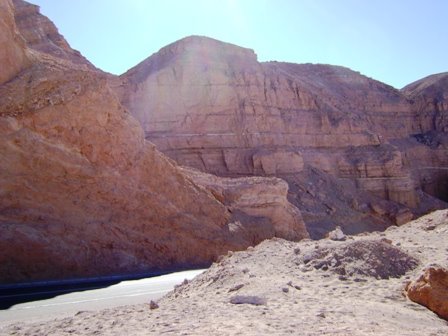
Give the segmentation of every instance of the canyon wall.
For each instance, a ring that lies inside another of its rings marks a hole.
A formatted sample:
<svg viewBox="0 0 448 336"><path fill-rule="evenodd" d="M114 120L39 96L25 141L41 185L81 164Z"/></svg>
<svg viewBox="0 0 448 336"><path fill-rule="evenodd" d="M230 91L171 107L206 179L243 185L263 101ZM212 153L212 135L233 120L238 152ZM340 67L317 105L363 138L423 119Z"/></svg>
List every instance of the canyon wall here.
<svg viewBox="0 0 448 336"><path fill-rule="evenodd" d="M300 212L287 201L287 185L275 178L258 178L253 189L251 179L242 178L226 182L226 194L219 197L180 168L144 138L144 133L138 121L128 113L109 86L109 75L97 70L81 56L70 48L51 22L39 14L37 8L22 1L0 0L0 22L8 29L0 31L8 48L1 51L1 61L16 60L14 64L1 68L0 103L0 269L0 283L132 273L207 266L220 255L230 250L242 249L274 236L297 240L308 237ZM250 188L267 197L247 202L247 197L238 197L247 193Z"/></svg>
<svg viewBox="0 0 448 336"><path fill-rule="evenodd" d="M140 122L147 136L158 148L179 163L207 172L225 176L258 175L280 176L290 182L290 188L299 183L301 191L309 188L303 177L312 178L311 168L319 170L336 190L328 189L327 193L336 193L348 183L354 186L358 194L365 193L370 199L363 207L371 210L361 212L376 223L402 223L412 218L412 214L420 214L431 208L447 206L432 197L443 198L423 181L429 177L419 168L429 163L440 171L446 168L447 147L430 148L418 141L419 136L432 132L444 133L448 124L440 102L420 101L421 93L410 94L364 76L345 67L314 64L295 64L276 62L259 63L255 51L204 37L190 36L165 47L115 80L112 85L123 103ZM355 226L359 216L337 216L320 211L322 220L307 229L320 230L318 226L331 219L335 225L344 223L348 219ZM290 194L290 198L304 213L306 209L300 201L302 194ZM352 213L361 213L348 199L345 203ZM447 85L440 85L440 91L446 92ZM377 211L379 202L383 204L381 211ZM329 203L338 203L330 198ZM376 229L373 223L369 229ZM435 99L432 91L429 96ZM316 203L323 200L315 198Z"/></svg>

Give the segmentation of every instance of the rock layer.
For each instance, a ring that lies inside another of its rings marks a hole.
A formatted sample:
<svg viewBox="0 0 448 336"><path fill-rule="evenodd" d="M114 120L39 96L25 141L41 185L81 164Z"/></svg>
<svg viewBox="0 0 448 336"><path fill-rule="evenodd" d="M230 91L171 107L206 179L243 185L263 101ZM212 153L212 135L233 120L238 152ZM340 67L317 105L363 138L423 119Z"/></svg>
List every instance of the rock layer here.
<svg viewBox="0 0 448 336"><path fill-rule="evenodd" d="M439 76L429 84L412 85L401 91L345 68L337 66L272 62L260 63L252 50L221 42L205 37L191 36L167 46L124 74L114 82L114 88L119 94L123 103L141 123L147 138L154 142L159 149L178 162L204 171L226 176L251 175L273 175L285 178L302 173L304 166L313 167L340 180L349 179L355 183L359 191L369 195L374 195L390 202L389 209L397 205L407 207L408 214L424 212L429 206L426 198L420 196L422 190L442 199L439 194L427 186L428 173L421 167L429 164L428 159L447 156L447 147L423 149L415 137L428 132L443 132L448 124L445 112L440 112L446 107L439 97L446 97L447 84ZM441 172L446 166L442 159L431 166Z"/></svg>
<svg viewBox="0 0 448 336"><path fill-rule="evenodd" d="M247 232L250 235L256 235L253 240L254 244L262 240L272 236L281 237L292 240L299 240L308 236L302 217L298 209L288 202L287 198L288 188L288 184L284 181L278 178L265 178L257 177L235 178L222 178L190 169L185 168L181 169L198 184L205 187L208 190L219 200L228 207L232 214L232 219L237 227L248 221L253 224L261 223ZM250 224L243 225L243 229Z"/></svg>

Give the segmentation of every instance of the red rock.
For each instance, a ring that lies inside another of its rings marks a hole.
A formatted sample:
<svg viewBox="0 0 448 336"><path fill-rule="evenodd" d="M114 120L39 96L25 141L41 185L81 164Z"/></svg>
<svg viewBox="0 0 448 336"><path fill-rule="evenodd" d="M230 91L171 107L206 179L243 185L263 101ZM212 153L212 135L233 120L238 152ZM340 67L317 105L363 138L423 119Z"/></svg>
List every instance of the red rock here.
<svg viewBox="0 0 448 336"><path fill-rule="evenodd" d="M25 43L23 39L18 33L16 24L14 20L14 8L10 0L2 0L0 3L0 65L1 63L0 72L0 85L14 77L19 72L25 68L29 63L27 54L25 48Z"/></svg>
<svg viewBox="0 0 448 336"><path fill-rule="evenodd" d="M22 38L26 41L27 46L35 51L41 52L81 65L94 69L94 66L76 50L72 49L63 36L59 34L57 27L46 17L39 12L39 7L22 0L12 0L14 7L15 22Z"/></svg>
<svg viewBox="0 0 448 336"><path fill-rule="evenodd" d="M304 164L303 159L300 153L293 151L280 151L272 152L268 151L264 152L260 151L252 155L254 171L256 173L270 175L289 174L301 172L303 170Z"/></svg>
<svg viewBox="0 0 448 336"><path fill-rule="evenodd" d="M273 236L291 240L298 240L309 237L301 215L297 208L290 203L287 198L288 188L288 184L284 181L278 178L243 177L241 178L222 178L190 169L184 168L182 170L189 176L199 185L203 186L208 190L219 200L228 207L232 214L232 219L236 222L233 227L240 227L242 222L244 227L248 228L252 225L253 229L247 232L242 229L242 233L248 235L248 239L253 239L253 246L266 238Z"/></svg>
<svg viewBox="0 0 448 336"><path fill-rule="evenodd" d="M121 76L113 84L123 103L141 123L147 138L154 142L158 148L179 163L207 172L225 176L256 175L273 175L282 177L301 174L305 167L313 167L337 179L351 180L367 198L372 194L390 202L385 213L374 214L390 224L396 222L391 209L398 206L406 206L408 213L421 213L438 202L431 202L421 191L443 199L444 191L435 190L426 183L436 170L440 180L446 179L446 172L438 168L446 167L447 146L435 151L418 145L412 135L434 130L441 131L448 123L438 110L441 105L427 103L425 113L414 103L408 90L401 91L343 67L311 64L293 64L276 62L260 63L252 50L203 37L191 36L167 46ZM327 218L343 226L343 220L331 214ZM437 92L442 92L448 86L440 84ZM433 123L434 117L438 120L435 129ZM337 190L327 190L331 195Z"/></svg>
<svg viewBox="0 0 448 336"><path fill-rule="evenodd" d="M431 266L426 268L420 276L409 284L406 288L407 295L411 300L424 306L431 310L442 318L448 320L448 270L439 266Z"/></svg>
<svg viewBox="0 0 448 336"><path fill-rule="evenodd" d="M14 39L5 41L14 47L8 56L33 54L32 60L25 69L20 63L17 69L7 74L8 81L0 85L0 248L0 282L10 282L144 272L152 270L207 266L220 255L230 250L242 249L258 241L260 235L257 224L271 225L272 229L264 231L262 238L271 237L276 233L299 239L307 234L300 219L300 212L286 200L287 184L277 181L281 188L272 187L272 179L258 179L254 189L260 194L274 195L265 199L278 204L265 204L274 213L258 210L255 215L247 215L237 223L230 212L232 204L223 204L211 191L197 183L172 161L156 150L153 144L145 140L141 126L122 106L108 84L109 77L85 63L67 48L51 24L38 15L34 6L16 0L21 30L26 35L27 47L15 30L10 1L0 0L0 18L8 29L0 32L1 36L16 36L20 43L14 44ZM247 182L226 182L226 193L242 194L239 189L251 189ZM32 22L36 22L39 32L49 32L50 35L26 33ZM240 211L250 212L251 205L241 201ZM263 200L259 198L257 206L263 209ZM275 216L283 219L281 223L274 222ZM303 236L297 235L297 230L302 230ZM49 41L57 45L54 50Z"/></svg>

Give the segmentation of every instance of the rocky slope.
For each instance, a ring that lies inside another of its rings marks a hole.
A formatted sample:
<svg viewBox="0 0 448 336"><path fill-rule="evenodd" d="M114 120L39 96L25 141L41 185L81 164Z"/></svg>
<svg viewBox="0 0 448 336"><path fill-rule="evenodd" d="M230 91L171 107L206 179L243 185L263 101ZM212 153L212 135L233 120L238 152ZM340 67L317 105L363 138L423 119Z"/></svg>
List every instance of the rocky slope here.
<svg viewBox="0 0 448 336"><path fill-rule="evenodd" d="M371 199L366 205L367 209L378 208L378 202L371 194L385 201L381 211L360 211L355 207L348 207L347 211L368 217L371 229L379 228L374 223L392 224L434 208L447 206L433 200L431 196L447 201L446 190L436 190L435 186L446 180L446 158L448 154L445 141L435 149L418 140L429 132L443 133L448 125L443 103L437 97L446 95L447 84L438 80L437 89L429 89L427 85L398 90L343 67L311 64L293 64L276 62L260 63L254 51L204 37L190 36L165 47L120 77L113 85L123 103L142 124L147 138L154 142L159 149L178 162L204 171L226 176L247 175L274 175L287 179L292 190L295 182L302 189L308 189L307 184L300 183L313 167L336 184L349 180L360 193ZM326 212L319 212L320 220L312 225L305 219L309 230L315 232L330 219ZM332 213L331 221L356 227L357 222L347 223L346 216L339 217ZM325 190L330 194L340 192L337 188ZM294 202L303 212L307 209L299 202ZM427 97L420 102L423 86ZM293 202L302 195L296 194L289 198ZM435 170L438 178L429 178ZM407 216L397 215L397 206L400 214L407 212ZM337 200L329 200L331 208ZM432 196L421 194L422 190Z"/></svg>
<svg viewBox="0 0 448 336"><path fill-rule="evenodd" d="M21 35L26 41L28 47L34 50L42 52L69 61L78 65L83 65L87 68L94 69L94 66L76 50L72 49L63 36L59 34L58 30L54 23L44 16L39 11L39 7L25 1L19 0L11 0L15 8L15 21L18 29Z"/></svg>
<svg viewBox="0 0 448 336"><path fill-rule="evenodd" d="M448 294L447 269L448 210L436 212L399 227L391 227L384 232L342 237L341 241L327 239L312 241L291 242L279 239L267 240L255 247L240 252L230 253L190 282L185 281L158 302L158 306L149 304L123 307L100 311L84 311L67 318L30 324L17 324L0 329L1 335L69 335L90 335L94 334L111 335L131 334L136 335L283 335L291 334L310 335L339 335L343 336L366 335L384 336L409 335L448 335L448 323L424 306L436 308L441 317L447 310L446 302L440 300ZM441 275L429 281L433 288L424 285L419 292L419 285L423 281L428 282L428 273L433 275L434 271ZM413 302L422 300L425 306ZM408 299L405 289L410 293Z"/></svg>
<svg viewBox="0 0 448 336"><path fill-rule="evenodd" d="M299 211L286 200L286 185L277 179L256 179L256 191L269 194L263 200L252 200L250 207L265 209L263 213L254 213L238 204L239 189L248 190L253 183L251 179L242 178L227 184L226 189L231 190L232 202L227 202L227 196L219 198L187 174L146 140L139 124L124 108L108 85L109 76L97 70L65 42L52 23L38 13L37 8L20 0L0 0L1 47L0 56L0 80L0 251L0 282L11 282L113 274L208 265L222 253L247 247L274 235L292 239L308 237ZM283 221L278 221L270 215L270 207ZM239 209L237 218L231 212L233 208Z"/></svg>

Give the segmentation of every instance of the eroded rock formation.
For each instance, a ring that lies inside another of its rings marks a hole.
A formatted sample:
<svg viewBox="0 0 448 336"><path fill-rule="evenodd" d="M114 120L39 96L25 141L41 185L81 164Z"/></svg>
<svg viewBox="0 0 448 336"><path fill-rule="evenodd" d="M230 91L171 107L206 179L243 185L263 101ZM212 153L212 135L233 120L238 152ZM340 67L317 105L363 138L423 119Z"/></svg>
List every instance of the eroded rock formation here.
<svg viewBox="0 0 448 336"><path fill-rule="evenodd" d="M37 12L36 7L19 0L14 0L15 10L10 0L0 0L1 36L7 48L0 51L2 58L0 96L0 282L101 275L208 265L221 254L231 250L241 249L274 235L297 239L308 236L299 211L286 201L286 184L270 179L260 179L253 183L245 179L223 182L229 192L253 184L259 194L269 193L279 204L274 213L285 220L279 223L271 213L251 211L239 206L240 218L234 220L225 196L222 200L193 179L146 140L140 124L125 110L108 84L108 76L97 70L69 47L51 22ZM262 223L267 230L260 232L258 223ZM261 199L256 206L263 207Z"/></svg>
<svg viewBox="0 0 448 336"><path fill-rule="evenodd" d="M447 151L446 142L439 142L437 149L419 141L419 137L431 131L442 137L448 124L446 116L447 74L424 80L401 91L343 67L326 65L281 63L275 62L259 63L254 51L204 37L190 36L165 47L120 77L113 85L123 103L142 124L147 138L154 142L159 149L178 162L204 171L226 176L253 175L272 175L285 178L291 186L307 174L307 168L317 169L337 184L348 180L354 184L359 193L384 200L381 211L373 197L366 206L374 210L369 213L369 222L402 223L432 207L443 207L447 205L431 199L432 195L446 201L445 191L436 190L445 179ZM306 219L309 230L317 230L329 220L328 214L320 212L321 220L311 227ZM347 219L332 214L331 220L342 225ZM397 207L401 207L398 216L392 215ZM302 190L310 187L306 184L299 183ZM359 210L354 205L351 212L358 213L359 218ZM298 199L301 195L291 195L290 200ZM302 212L308 210L296 201ZM327 189L327 193L337 193L337 190ZM434 171L440 176L434 181Z"/></svg>
<svg viewBox="0 0 448 336"><path fill-rule="evenodd" d="M287 201L288 185L285 181L278 178L247 177L243 178L225 178L203 173L193 169L183 168L182 171L192 178L196 183L204 187L208 190L219 200L228 207L232 214L232 221L235 222L234 226L242 226L240 230L244 231L244 227L248 227L249 223L245 225L240 223L251 222L254 227L246 232L249 235L255 235L254 242L274 236L278 237L280 236L292 240L297 240L308 236L302 217L298 209Z"/></svg>

